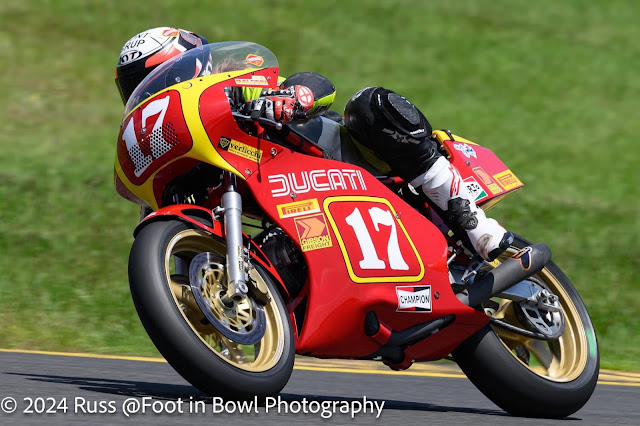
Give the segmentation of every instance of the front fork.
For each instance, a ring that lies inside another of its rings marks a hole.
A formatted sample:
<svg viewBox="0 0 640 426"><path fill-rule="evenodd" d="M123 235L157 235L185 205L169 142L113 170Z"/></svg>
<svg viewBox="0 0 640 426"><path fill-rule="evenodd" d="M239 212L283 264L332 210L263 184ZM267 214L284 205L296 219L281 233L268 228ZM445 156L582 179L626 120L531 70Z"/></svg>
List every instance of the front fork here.
<svg viewBox="0 0 640 426"><path fill-rule="evenodd" d="M235 302L241 301L246 295L248 291L247 280L248 282L248 252L245 251L243 244L242 221L242 204L241 195L236 191L237 187L236 176L230 172L225 171L223 177L223 184L225 191L221 199L221 207L215 210L214 213L218 214L222 213L224 217L224 232L227 246L226 263L228 282L227 292L221 296L221 300L225 305L230 306Z"/></svg>

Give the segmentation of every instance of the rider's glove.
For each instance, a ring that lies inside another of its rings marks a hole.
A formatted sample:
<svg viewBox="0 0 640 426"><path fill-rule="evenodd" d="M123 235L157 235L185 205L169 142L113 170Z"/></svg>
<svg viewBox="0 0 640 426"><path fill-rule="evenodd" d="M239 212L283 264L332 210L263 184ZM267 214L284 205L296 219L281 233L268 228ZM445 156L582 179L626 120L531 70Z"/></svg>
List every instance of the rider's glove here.
<svg viewBox="0 0 640 426"><path fill-rule="evenodd" d="M314 101L314 97L312 92L308 87L300 85L296 85L278 90L269 90L263 93L258 99L251 101L249 106L251 119L256 120L262 116L274 121L285 122L290 121L296 118L302 118L306 117L306 112L312 108Z"/></svg>

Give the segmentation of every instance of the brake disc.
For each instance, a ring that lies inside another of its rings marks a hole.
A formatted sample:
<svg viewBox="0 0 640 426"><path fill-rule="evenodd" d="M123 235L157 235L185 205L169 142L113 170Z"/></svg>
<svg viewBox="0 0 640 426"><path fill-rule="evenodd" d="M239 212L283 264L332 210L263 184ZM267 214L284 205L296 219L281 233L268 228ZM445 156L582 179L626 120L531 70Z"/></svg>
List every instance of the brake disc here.
<svg viewBox="0 0 640 426"><path fill-rule="evenodd" d="M563 313L557 297L547 290L535 283L540 290L537 294L535 300L525 300L513 303L515 314L524 327L531 331L543 334L547 339L552 340L559 338L563 334L565 327L565 322Z"/></svg>
<svg viewBox="0 0 640 426"><path fill-rule="evenodd" d="M225 269L225 260L223 256L214 253L206 252L195 256L191 262L189 269L189 276L190 286L197 304L208 321L225 337L239 344L253 345L259 342L265 334L266 328L266 317L264 308L256 303L251 297L245 296L239 301L234 301L228 306L222 301L221 296L227 292L227 275Z"/></svg>

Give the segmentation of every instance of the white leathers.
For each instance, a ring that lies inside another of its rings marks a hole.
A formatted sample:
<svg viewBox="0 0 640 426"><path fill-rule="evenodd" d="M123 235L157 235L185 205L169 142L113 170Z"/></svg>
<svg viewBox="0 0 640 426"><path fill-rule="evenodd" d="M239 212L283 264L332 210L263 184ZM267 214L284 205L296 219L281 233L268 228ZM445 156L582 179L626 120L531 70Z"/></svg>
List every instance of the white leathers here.
<svg viewBox="0 0 640 426"><path fill-rule="evenodd" d="M504 236L506 231L496 220L487 218L483 210L477 207L458 171L444 157L440 157L428 171L413 180L409 183L416 189L420 187L429 200L445 212L449 211L449 201L456 198L469 201L470 214L475 214L477 226L472 218L467 222L468 226L463 226L475 250L485 259L489 259L489 254L498 247Z"/></svg>

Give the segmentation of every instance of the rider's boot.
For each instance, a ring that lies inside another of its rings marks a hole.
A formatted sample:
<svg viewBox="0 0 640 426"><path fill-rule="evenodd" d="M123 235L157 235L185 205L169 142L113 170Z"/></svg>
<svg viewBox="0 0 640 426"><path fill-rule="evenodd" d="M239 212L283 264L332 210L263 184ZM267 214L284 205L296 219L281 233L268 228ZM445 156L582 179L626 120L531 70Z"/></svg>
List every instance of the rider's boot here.
<svg viewBox="0 0 640 426"><path fill-rule="evenodd" d="M505 251L513 241L514 237L512 233L506 230L495 219L487 218L483 210L477 207L458 171L444 157L440 157L427 172L412 181L411 185L416 188L420 187L429 200L445 212L444 220L450 226L462 229L466 232L473 247L483 259L492 261Z"/></svg>

